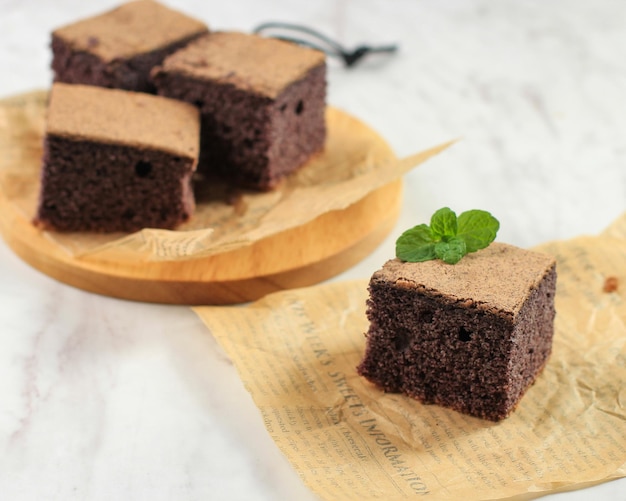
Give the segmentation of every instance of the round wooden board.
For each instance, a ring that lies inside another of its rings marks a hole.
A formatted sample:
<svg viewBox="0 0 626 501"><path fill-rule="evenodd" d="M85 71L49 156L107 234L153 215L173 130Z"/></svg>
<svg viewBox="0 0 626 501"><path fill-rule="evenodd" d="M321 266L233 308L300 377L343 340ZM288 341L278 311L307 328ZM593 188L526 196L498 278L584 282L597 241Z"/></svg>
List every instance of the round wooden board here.
<svg viewBox="0 0 626 501"><path fill-rule="evenodd" d="M24 261L53 278L84 290L120 298L150 302L196 305L241 303L254 300L274 291L315 284L342 272L362 259L378 245L394 226L401 208L402 181L396 176L370 187L373 166L384 166L396 159L388 144L373 130L350 115L329 107L326 116L328 131L326 144L322 153L285 180L285 185L270 193L239 193L235 202L198 191L196 211L192 219L180 227L180 235L167 235L167 245L179 238L185 239L195 231L210 236L208 243L201 242L200 250L156 260L152 248L147 256L136 249L121 248L119 242L129 240L135 243L140 232L132 235L61 234L43 231L32 224L40 188L40 171L47 91L37 91L0 101L0 149L6 153L0 160L0 232L8 244ZM85 254L85 250L101 249L106 242L114 246L105 252ZM257 229L256 237L246 241L245 229ZM236 243L216 250L209 247L223 241ZM333 205L336 200L350 201Z"/></svg>
<svg viewBox="0 0 626 501"><path fill-rule="evenodd" d="M181 261L144 263L102 263L77 260L47 238L45 234L36 228L0 194L0 230L6 242L23 260L42 272L60 281L85 290L113 297L139 301L189 305L232 304L255 300L269 293L285 289L313 285L329 278L351 267L366 256L381 242L394 226L400 211L402 195L402 180L397 180L370 193L357 202L344 209L325 213L306 224L271 236L236 250L206 257ZM255 264L251 273L249 263ZM237 263L248 263L242 268Z"/></svg>

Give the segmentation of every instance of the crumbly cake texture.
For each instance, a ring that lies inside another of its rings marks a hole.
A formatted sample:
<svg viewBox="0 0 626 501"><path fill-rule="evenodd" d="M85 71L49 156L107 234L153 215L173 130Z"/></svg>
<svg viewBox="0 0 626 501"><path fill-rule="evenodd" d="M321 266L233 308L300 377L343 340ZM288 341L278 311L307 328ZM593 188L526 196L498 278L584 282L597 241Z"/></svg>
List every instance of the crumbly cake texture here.
<svg viewBox="0 0 626 501"><path fill-rule="evenodd" d="M323 149L326 133L325 121L326 71L325 57L323 53L287 42L236 32L214 32L199 38L165 60L162 66L155 68L152 75L159 94L193 103L200 108L202 116L202 130L200 170L206 173L217 173L239 186L263 190L272 189L287 175L301 166L316 153Z"/></svg>
<svg viewBox="0 0 626 501"><path fill-rule="evenodd" d="M52 66L55 81L60 82L84 84L146 92L155 92L150 78L151 69L162 62L164 58L209 30L204 23L151 0L137 0L122 5L108 12L59 28L52 33Z"/></svg>
<svg viewBox="0 0 626 501"><path fill-rule="evenodd" d="M551 256L499 243L493 243L487 248L468 255L454 266L438 260L416 263L406 263L396 259L388 261L370 280L367 315L370 322L364 359L357 368L358 372L385 391L403 393L427 404L437 404L483 419L498 421L508 416L545 366L551 352L555 311L556 264Z"/></svg>
<svg viewBox="0 0 626 501"><path fill-rule="evenodd" d="M157 96L114 89L57 83L52 86L47 112L40 196L35 222L44 228L62 231L127 232L149 227L171 229L190 218L195 207L191 179L198 160L200 123L198 110L189 104Z"/></svg>

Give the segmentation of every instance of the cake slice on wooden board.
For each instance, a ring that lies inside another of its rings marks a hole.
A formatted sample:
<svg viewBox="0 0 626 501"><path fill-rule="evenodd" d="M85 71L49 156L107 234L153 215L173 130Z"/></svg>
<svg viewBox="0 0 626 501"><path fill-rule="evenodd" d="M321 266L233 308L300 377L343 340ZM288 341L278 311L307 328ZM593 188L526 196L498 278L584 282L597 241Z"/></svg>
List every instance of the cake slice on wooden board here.
<svg viewBox="0 0 626 501"><path fill-rule="evenodd" d="M85 84L153 93L154 89L149 77L151 69L162 62L165 57L208 31L207 26L202 22L151 0L136 0L99 15L81 20L55 30L52 35L52 42L54 79L59 82Z"/></svg>
<svg viewBox="0 0 626 501"><path fill-rule="evenodd" d="M98 87L57 83L52 86L47 112L40 196L35 222L44 228L63 231L93 231L98 232L135 231L146 227L170 229L187 220L195 210L191 179L197 164L200 126L198 110L189 104L153 95Z"/></svg>
<svg viewBox="0 0 626 501"><path fill-rule="evenodd" d="M162 65L154 70L152 75L159 94L193 103L200 108L202 115L202 133L200 171L218 172L239 186L265 190L273 188L288 174L304 164L313 155L323 149L326 134L325 119L326 75L325 54L284 41L236 32L213 32L196 40L167 58Z"/></svg>
<svg viewBox="0 0 626 501"><path fill-rule="evenodd" d="M486 247L465 256L452 265L438 259L407 263L397 258L389 261L370 280L367 313L370 324L364 358L357 369L360 374L387 392L401 392L428 404L437 404L480 418L497 421L509 416L545 365L551 352L555 311L556 264L553 257L501 243L492 243Z"/></svg>

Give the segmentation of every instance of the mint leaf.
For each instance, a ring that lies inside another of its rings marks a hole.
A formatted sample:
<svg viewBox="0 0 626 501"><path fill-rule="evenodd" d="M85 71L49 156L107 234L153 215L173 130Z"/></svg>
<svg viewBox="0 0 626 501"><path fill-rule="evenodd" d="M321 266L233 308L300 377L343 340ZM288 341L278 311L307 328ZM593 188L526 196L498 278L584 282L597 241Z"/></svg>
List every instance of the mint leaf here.
<svg viewBox="0 0 626 501"><path fill-rule="evenodd" d="M422 224L405 231L396 241L396 257L401 260L409 262L421 262L436 259L440 259L449 264L456 264L464 255L487 247L495 238L500 225L497 219L492 216L489 212L480 210L472 210L464 212L457 218L456 214L447 206L435 212L431 218L430 225Z"/></svg>
<svg viewBox="0 0 626 501"><path fill-rule="evenodd" d="M435 212L431 218L430 226L432 234L435 240L441 240L442 237L447 236L451 237L457 235L457 217L454 211L446 207L445 207Z"/></svg>
<svg viewBox="0 0 626 501"><path fill-rule="evenodd" d="M457 236L465 241L467 252L473 252L487 247L495 239L499 226L499 221L488 212L480 210L471 210L463 213L458 217L458 223Z"/></svg>
<svg viewBox="0 0 626 501"><path fill-rule="evenodd" d="M439 242L435 244L435 254L438 259L440 259L449 264L455 264L467 253L465 241L458 237L452 237L450 238Z"/></svg>
<svg viewBox="0 0 626 501"><path fill-rule="evenodd" d="M421 224L406 231L396 240L396 256L403 261L412 262L421 262L436 259L435 255L434 244L430 227L425 224Z"/></svg>

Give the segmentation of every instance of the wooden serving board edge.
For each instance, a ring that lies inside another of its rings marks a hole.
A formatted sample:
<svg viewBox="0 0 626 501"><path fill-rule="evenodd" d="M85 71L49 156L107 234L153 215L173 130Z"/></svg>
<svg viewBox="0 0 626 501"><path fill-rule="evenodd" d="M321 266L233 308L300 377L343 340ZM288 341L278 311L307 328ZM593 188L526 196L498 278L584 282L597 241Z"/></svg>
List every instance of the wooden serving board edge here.
<svg viewBox="0 0 626 501"><path fill-rule="evenodd" d="M402 194L402 180L396 180L374 191L345 209L325 213L307 224L270 236L251 245L233 251L202 258L183 261L135 264L88 262L77 260L58 247L0 196L0 232L11 249L26 262L43 273L66 284L91 292L118 298L146 302L193 305L220 304L234 304L255 300L269 293L290 288L312 285L333 277L360 261L380 244L392 229L400 213ZM239 268L236 263L252 259L260 264L252 271L247 267ZM286 251L291 259L283 258ZM203 274L202 269L214 271ZM274 259L262 259L274 255Z"/></svg>

